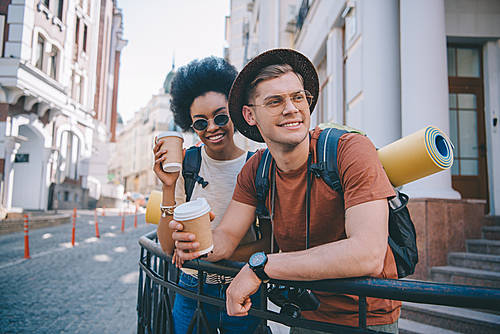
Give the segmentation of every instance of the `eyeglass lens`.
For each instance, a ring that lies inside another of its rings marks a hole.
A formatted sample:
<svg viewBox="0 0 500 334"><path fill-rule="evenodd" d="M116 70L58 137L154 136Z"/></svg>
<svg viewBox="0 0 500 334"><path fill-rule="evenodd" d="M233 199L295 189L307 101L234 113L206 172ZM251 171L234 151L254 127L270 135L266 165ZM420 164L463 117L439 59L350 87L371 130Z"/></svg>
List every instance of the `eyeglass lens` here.
<svg viewBox="0 0 500 334"><path fill-rule="evenodd" d="M218 114L213 119L215 124L220 127L225 126L228 122L230 117L226 114ZM193 128L199 131L201 131L205 130L208 126L208 120L204 119L197 119L197 120L193 122Z"/></svg>
<svg viewBox="0 0 500 334"><path fill-rule="evenodd" d="M312 100L312 97L309 92L305 91L300 91L302 92L298 92L288 95L291 101L296 107L301 108L309 106ZM269 108L273 108L282 109L286 104L286 95L278 95L271 97L265 101L265 106Z"/></svg>

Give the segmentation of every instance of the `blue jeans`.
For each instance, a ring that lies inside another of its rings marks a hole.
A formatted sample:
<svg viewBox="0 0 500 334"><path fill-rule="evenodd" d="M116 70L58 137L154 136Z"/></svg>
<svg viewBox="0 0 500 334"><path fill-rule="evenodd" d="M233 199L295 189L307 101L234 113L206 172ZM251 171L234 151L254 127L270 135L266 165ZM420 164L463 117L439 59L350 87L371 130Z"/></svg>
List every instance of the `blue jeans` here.
<svg viewBox="0 0 500 334"><path fill-rule="evenodd" d="M232 333L239 334L252 334L255 330L259 323L259 319L252 316L236 317L232 316L228 316L225 310L212 305L202 303L201 306L207 320L211 333L217 328L222 329L224 334L228 334ZM190 323L196 309L196 300L189 298L177 293L175 297L173 312L174 334L186 334ZM225 300L228 284L211 284L203 283L203 294L208 296L220 298ZM178 285L190 291L197 292L198 279L185 273L181 273ZM253 307L259 307L260 303L260 293L258 292L251 297ZM193 331L195 334L197 329L195 324ZM207 333L204 329L200 333Z"/></svg>

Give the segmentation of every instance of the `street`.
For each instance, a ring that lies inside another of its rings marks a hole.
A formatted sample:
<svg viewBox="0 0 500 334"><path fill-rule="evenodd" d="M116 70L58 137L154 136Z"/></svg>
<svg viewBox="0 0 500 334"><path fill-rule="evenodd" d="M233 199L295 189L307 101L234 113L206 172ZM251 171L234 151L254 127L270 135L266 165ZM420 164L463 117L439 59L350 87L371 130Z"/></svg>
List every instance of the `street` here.
<svg viewBox="0 0 500 334"><path fill-rule="evenodd" d="M0 236L0 333L134 333L136 329L136 307L139 250L138 237L156 229L156 225L145 224L143 213L138 215L138 226L134 229L134 215L126 216L124 233L121 232L121 217L115 212L106 212L106 217L98 215L100 239L95 238L94 211L79 211L76 226L75 247L71 246L72 223L30 231L29 235L31 259L24 260L24 236L22 232Z"/></svg>

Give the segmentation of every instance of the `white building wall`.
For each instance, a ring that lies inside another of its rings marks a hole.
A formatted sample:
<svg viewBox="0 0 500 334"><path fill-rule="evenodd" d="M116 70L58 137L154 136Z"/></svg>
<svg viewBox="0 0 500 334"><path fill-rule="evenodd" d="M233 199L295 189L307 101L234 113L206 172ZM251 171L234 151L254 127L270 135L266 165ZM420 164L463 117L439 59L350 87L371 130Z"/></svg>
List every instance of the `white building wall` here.
<svg viewBox="0 0 500 334"><path fill-rule="evenodd" d="M462 43L479 43L483 45L484 107L486 136L490 213L498 215L500 211L500 134L498 120L500 116L500 2L493 0L459 1L445 0L446 20L446 35ZM497 125L493 126L493 120L497 118Z"/></svg>
<svg viewBox="0 0 500 334"><path fill-rule="evenodd" d="M500 40L495 40L487 43L485 47L484 62L485 84L485 113L487 150L490 208L492 215L500 215L500 120Z"/></svg>
<svg viewBox="0 0 500 334"><path fill-rule="evenodd" d="M295 4L297 13L302 2L279 0L268 1L256 0L252 11L248 14L250 19L250 57L271 48L280 47L291 47L303 53L311 59L317 68L326 55L326 74L322 74L322 83L328 81L322 91L324 116L313 115L313 120L327 120L347 124L365 131L379 148L429 125L434 125L449 134L448 87L448 77L446 59L447 39L454 42L479 44L483 45L483 63L489 187L491 213L500 212L500 137L499 123L493 127L493 119L500 117L500 2L493 0L432 0L412 1L390 0L320 0L310 1L310 7L302 27L297 33L290 35L282 28L287 20L284 7ZM405 186L405 191L414 197L460 198L459 193L451 188L451 171L444 171ZM352 6L351 11L344 11L347 6ZM292 36L288 45L286 36Z"/></svg>
<svg viewBox="0 0 500 334"><path fill-rule="evenodd" d="M37 133L37 130L28 125L24 125L20 127L19 135L25 137L26 141L22 143L17 153L20 154L29 154L29 162L23 163L14 163L14 182L15 186L12 197L12 206L38 210L45 208L45 203L41 203L45 189L45 177L46 165L43 160L44 146L42 134Z"/></svg>

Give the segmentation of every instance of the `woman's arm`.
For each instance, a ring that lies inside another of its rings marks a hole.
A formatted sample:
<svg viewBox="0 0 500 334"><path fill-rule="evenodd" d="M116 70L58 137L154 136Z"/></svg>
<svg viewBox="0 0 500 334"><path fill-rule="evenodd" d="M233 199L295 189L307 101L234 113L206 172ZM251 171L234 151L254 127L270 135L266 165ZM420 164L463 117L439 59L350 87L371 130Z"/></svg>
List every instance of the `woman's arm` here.
<svg viewBox="0 0 500 334"><path fill-rule="evenodd" d="M179 172L168 173L163 170L161 164L167 157L167 150L161 150L162 141L161 140L153 147L153 152L155 156L155 162L153 170L156 175L162 183L162 206L175 206L175 186L179 176ZM165 217L162 215L158 224L157 236L163 251L169 255L173 253L174 245L172 238L172 232L169 227L169 223L173 218L172 214Z"/></svg>

